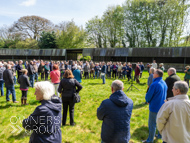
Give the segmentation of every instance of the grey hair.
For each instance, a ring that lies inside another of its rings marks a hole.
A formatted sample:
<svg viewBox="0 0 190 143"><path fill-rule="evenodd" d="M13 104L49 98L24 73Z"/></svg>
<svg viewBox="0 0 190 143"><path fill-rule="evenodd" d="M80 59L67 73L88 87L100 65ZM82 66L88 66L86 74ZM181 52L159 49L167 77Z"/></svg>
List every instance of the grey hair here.
<svg viewBox="0 0 190 143"><path fill-rule="evenodd" d="M170 71L174 74L176 74L176 69L174 68L169 68L168 71Z"/></svg>
<svg viewBox="0 0 190 143"><path fill-rule="evenodd" d="M43 99L46 100L50 100L51 98L55 93L55 89L53 85L53 84L48 81L43 81L35 83L34 87L39 89L41 91L43 95Z"/></svg>
<svg viewBox="0 0 190 143"><path fill-rule="evenodd" d="M151 73L153 74L155 70L155 68L150 68Z"/></svg>
<svg viewBox="0 0 190 143"><path fill-rule="evenodd" d="M122 90L123 88L123 82L119 80L114 80L112 83L111 87L112 87L114 91Z"/></svg>
<svg viewBox="0 0 190 143"><path fill-rule="evenodd" d="M81 67L79 66L77 66L77 69L81 70Z"/></svg>
<svg viewBox="0 0 190 143"><path fill-rule="evenodd" d="M187 82L183 81L178 81L174 83L174 87L175 89L179 89L182 95L183 94L187 94L188 90L189 90L189 86L188 86Z"/></svg>

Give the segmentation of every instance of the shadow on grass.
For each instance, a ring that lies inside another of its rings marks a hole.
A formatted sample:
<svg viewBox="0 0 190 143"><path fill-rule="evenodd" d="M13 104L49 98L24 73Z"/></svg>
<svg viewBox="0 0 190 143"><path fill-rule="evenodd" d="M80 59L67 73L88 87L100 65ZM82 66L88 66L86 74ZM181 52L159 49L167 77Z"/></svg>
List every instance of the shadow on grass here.
<svg viewBox="0 0 190 143"><path fill-rule="evenodd" d="M21 132L17 135L11 135L8 139L8 141L11 141L17 139L19 140L24 138L28 136L30 136L30 134L28 134L24 131Z"/></svg>
<svg viewBox="0 0 190 143"><path fill-rule="evenodd" d="M102 83L88 83L88 85L102 85Z"/></svg>
<svg viewBox="0 0 190 143"><path fill-rule="evenodd" d="M143 140L146 140L148 137L148 127L144 126L137 128L133 133L131 136L131 138L134 138L140 142Z"/></svg>
<svg viewBox="0 0 190 143"><path fill-rule="evenodd" d="M143 107L147 105L149 105L144 103L146 102L139 104L133 106L133 109L138 109Z"/></svg>
<svg viewBox="0 0 190 143"><path fill-rule="evenodd" d="M41 102L36 100L32 100L28 102L30 103L28 104L33 105L37 105Z"/></svg>
<svg viewBox="0 0 190 143"><path fill-rule="evenodd" d="M0 110L3 109L4 109L12 107L21 107L21 105L9 104L4 105L6 106L0 106Z"/></svg>

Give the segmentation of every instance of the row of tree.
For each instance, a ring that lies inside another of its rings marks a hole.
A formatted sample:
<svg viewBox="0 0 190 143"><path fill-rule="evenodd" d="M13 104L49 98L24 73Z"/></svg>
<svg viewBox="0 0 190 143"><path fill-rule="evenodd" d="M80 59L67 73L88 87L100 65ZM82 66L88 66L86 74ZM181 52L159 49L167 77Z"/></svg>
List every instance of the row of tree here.
<svg viewBox="0 0 190 143"><path fill-rule="evenodd" d="M183 38L183 36L189 32L188 28L189 24L188 20L189 8L188 0L128 0L121 6L116 6L108 7L101 17L96 16L86 23L85 29L81 26L77 26L73 21L65 22L55 25L47 19L37 16L23 16L10 27L3 26L0 30L0 48L22 48L27 49L36 48L83 48L90 47L105 48L110 47L114 48L121 47L171 47L186 46L190 45L189 38Z"/></svg>

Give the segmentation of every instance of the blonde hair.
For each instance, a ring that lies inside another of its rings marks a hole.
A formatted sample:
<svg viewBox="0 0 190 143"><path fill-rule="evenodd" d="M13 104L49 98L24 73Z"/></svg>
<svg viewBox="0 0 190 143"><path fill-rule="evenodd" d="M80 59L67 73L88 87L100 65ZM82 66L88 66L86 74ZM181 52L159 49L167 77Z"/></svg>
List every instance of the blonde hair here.
<svg viewBox="0 0 190 143"><path fill-rule="evenodd" d="M22 74L24 74L29 71L26 69L25 69L20 70L24 73Z"/></svg>
<svg viewBox="0 0 190 143"><path fill-rule="evenodd" d="M55 93L55 89L53 85L53 84L48 81L43 81L35 83L34 87L38 89L42 92L43 96L43 99L46 100L50 100L51 98Z"/></svg>

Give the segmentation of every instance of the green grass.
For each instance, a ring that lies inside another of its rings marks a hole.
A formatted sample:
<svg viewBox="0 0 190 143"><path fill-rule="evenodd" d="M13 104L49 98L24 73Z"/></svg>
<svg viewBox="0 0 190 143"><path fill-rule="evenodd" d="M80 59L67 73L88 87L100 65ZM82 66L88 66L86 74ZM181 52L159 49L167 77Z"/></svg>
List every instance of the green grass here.
<svg viewBox="0 0 190 143"><path fill-rule="evenodd" d="M80 93L81 97L81 102L75 105L75 118L76 126L73 127L69 126L69 117L67 120L67 126L61 127L62 133L62 142L67 143L97 143L101 141L100 132L101 134L101 127L102 121L97 120L96 113L97 109L103 100L107 98L111 95L111 84L114 79L106 79L106 83L104 86L101 79L92 79L84 80L83 78L82 83L83 88ZM0 143L24 143L29 141L30 135L24 132L26 131L11 133L13 131L10 120L15 123L16 122L18 123L14 125L17 129L16 125L22 126L21 120L28 117L40 103L35 100L34 89L30 88L28 94L28 98L29 106L20 106L21 92L19 89L19 85L15 85L16 92L16 96L19 103L15 104L11 103L12 102L7 103L5 96L0 97ZM148 74L146 70L140 80L141 83L138 85L135 83L134 85L141 91L137 91L134 87L132 91L131 90L127 92L126 91L131 84L126 80L122 80L124 83L124 91L128 97L132 99L134 103L134 107L131 119L131 138L130 143L138 143L148 138L148 115L149 111L148 109L148 105L142 104L146 101L144 99L147 87L146 83L147 83ZM178 73L178 74L182 80L184 76L183 73ZM161 140L155 140L156 143L161 143ZM168 73L164 73L164 80L166 77ZM20 119L16 121L16 117L12 118L11 117L15 116ZM12 99L11 95L9 99ZM187 94L190 95L190 92Z"/></svg>

